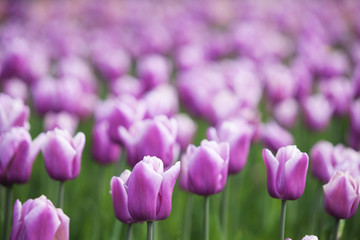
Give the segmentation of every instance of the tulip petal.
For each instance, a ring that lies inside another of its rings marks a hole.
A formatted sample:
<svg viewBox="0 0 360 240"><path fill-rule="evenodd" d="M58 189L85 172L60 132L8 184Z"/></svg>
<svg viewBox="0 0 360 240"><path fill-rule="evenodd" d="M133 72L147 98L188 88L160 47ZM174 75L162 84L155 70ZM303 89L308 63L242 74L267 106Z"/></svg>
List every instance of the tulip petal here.
<svg viewBox="0 0 360 240"><path fill-rule="evenodd" d="M125 182L121 180L121 179L117 177L113 177L111 180L111 192L113 203L114 211L117 218L118 219L122 222L127 223L132 223L133 219L130 215L128 208L128 194L127 194L125 186L124 187Z"/></svg>
<svg viewBox="0 0 360 240"><path fill-rule="evenodd" d="M86 138L84 133L80 132L76 134L73 140L74 146L76 153L73 163L72 168L72 178L74 178L78 176L80 172L81 160L82 154L85 144L85 142Z"/></svg>
<svg viewBox="0 0 360 240"><path fill-rule="evenodd" d="M62 210L62 209L59 208L55 210L57 210L57 214L59 218L60 222L60 226L58 227L57 231L53 240L68 240L69 238L69 226L70 220L68 216L66 216Z"/></svg>
<svg viewBox="0 0 360 240"><path fill-rule="evenodd" d="M277 174L279 166L279 162L271 152L270 150L266 149L264 149L262 153L267 173L267 185L268 191L270 196L274 198L280 198L280 195L277 189L276 181L277 179Z"/></svg>
<svg viewBox="0 0 360 240"><path fill-rule="evenodd" d="M10 240L16 240L20 238L18 236L21 226L20 220L21 218L22 205L21 202L18 200L16 200L14 205L13 214L13 222L12 229L10 237Z"/></svg>

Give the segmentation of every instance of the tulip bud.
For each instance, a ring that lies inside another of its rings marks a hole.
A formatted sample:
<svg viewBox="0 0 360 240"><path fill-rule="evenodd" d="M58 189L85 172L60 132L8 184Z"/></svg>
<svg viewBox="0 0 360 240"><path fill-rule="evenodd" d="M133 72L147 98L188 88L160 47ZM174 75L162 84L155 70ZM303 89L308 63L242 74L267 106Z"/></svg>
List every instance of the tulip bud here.
<svg viewBox="0 0 360 240"><path fill-rule="evenodd" d="M176 141L180 146L181 150L184 151L188 145L192 143L195 134L197 129L197 126L195 122L188 115L184 114L176 114L175 118L177 122L178 129L177 133L177 137Z"/></svg>
<svg viewBox="0 0 360 240"><path fill-rule="evenodd" d="M277 104L274 109L274 115L277 121L282 125L288 128L292 128L296 123L298 116L299 109L298 104L296 100L292 98L283 101Z"/></svg>
<svg viewBox="0 0 360 240"><path fill-rule="evenodd" d="M85 143L85 137L84 133L80 132L76 134L74 138L65 130L61 130L57 128L55 130L49 131L45 134L45 138L44 143L41 148L44 157L45 165L47 171L50 177L54 179L59 181L63 181L70 180L75 178L79 175L80 171L81 159L82 154Z"/></svg>
<svg viewBox="0 0 360 240"><path fill-rule="evenodd" d="M307 172L309 159L307 154L302 152L294 145L290 146L282 147L276 152L278 153L274 156L269 149L264 149L262 153L266 168L267 174L267 185L268 191L271 197L280 199L285 200L295 200L301 197L304 191L306 180L306 174Z"/></svg>
<svg viewBox="0 0 360 240"><path fill-rule="evenodd" d="M19 127L15 127L0 136L0 183L3 185L9 185L13 183L24 183L28 181L30 177L33 163L36 157L40 150L43 139L41 134L33 142L29 133L25 128Z"/></svg>
<svg viewBox="0 0 360 240"><path fill-rule="evenodd" d="M216 129L212 127L208 129L207 134L208 138L219 143L222 142L228 142L230 145L230 151L229 166L228 173L233 174L237 173L242 170L246 163L250 147L251 140L253 133L252 127L244 121L226 121L219 125Z"/></svg>
<svg viewBox="0 0 360 240"><path fill-rule="evenodd" d="M131 166L135 166L143 157L147 155L159 157L163 162L165 167L171 165L177 157L179 153L179 147L176 142L177 132L177 125L175 119L169 119L165 116L161 115L151 119L146 119L135 123L128 130L123 127L118 128L121 141L124 143L127 153L127 161Z"/></svg>
<svg viewBox="0 0 360 240"><path fill-rule="evenodd" d="M217 143L213 141L202 140L200 147L196 147L193 145L189 145L186 152L181 159L181 167L180 184L183 189L194 193L200 195L206 196L218 193L218 192L222 191L226 183L228 173L229 155L230 148L229 143Z"/></svg>
<svg viewBox="0 0 360 240"><path fill-rule="evenodd" d="M293 137L290 132L278 125L274 120L263 125L262 129L261 130L261 137L264 144L273 151L277 151L279 148L284 147L288 145L290 145L294 143L294 141Z"/></svg>
<svg viewBox="0 0 360 240"><path fill-rule="evenodd" d="M120 177L113 177L111 181L111 193L113 201L114 211L117 218L124 223L129 223L143 221L165 220L170 214L173 189L180 170L180 162L178 162L173 166L164 172L162 160L156 157L145 156L142 161L141 161L136 164L132 173L128 170L124 171Z"/></svg>
<svg viewBox="0 0 360 240"><path fill-rule="evenodd" d="M302 107L304 114L305 122L310 129L317 131L321 131L325 129L328 125L331 119L332 114L334 109L327 99L321 94L317 94L317 95L312 96L305 98L305 99L302 103Z"/></svg>
<svg viewBox="0 0 360 240"><path fill-rule="evenodd" d="M56 239L61 240L65 240L69 239L69 224L70 220L68 216L66 216L60 208L55 208L51 201L47 199L43 194L42 196L36 199L29 199L22 205L20 201L16 199L13 212L13 223L10 240L29 240L33 239L50 240Z"/></svg>
<svg viewBox="0 0 360 240"><path fill-rule="evenodd" d="M354 178L347 172L336 171L327 184L323 186L324 192L324 203L326 212L336 218L341 219L346 219L350 218L355 215L360 199L360 181L359 177Z"/></svg>
<svg viewBox="0 0 360 240"><path fill-rule="evenodd" d="M29 130L30 126L28 120L30 111L29 107L25 105L24 104L21 99L14 99L7 95L2 93L0 93L0 133L7 131L11 128L14 127L24 127Z"/></svg>
<svg viewBox="0 0 360 240"><path fill-rule="evenodd" d="M56 113L50 112L45 115L44 120L44 127L45 131L53 130L53 129L57 128L61 129L66 130L72 135L74 134L77 127L79 121L78 118L74 115L70 114L67 112L62 112Z"/></svg>

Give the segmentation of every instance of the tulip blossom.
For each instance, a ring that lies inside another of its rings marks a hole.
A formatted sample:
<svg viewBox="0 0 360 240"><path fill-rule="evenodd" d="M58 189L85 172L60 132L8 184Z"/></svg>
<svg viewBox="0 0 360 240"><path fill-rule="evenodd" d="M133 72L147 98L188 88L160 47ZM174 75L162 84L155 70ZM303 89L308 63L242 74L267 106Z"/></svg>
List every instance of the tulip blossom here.
<svg viewBox="0 0 360 240"><path fill-rule="evenodd" d="M296 123L298 116L299 108L298 104L296 100L292 98L283 101L277 104L274 109L274 116L279 123L284 126L288 128L292 128Z"/></svg>
<svg viewBox="0 0 360 240"><path fill-rule="evenodd" d="M277 151L279 148L284 147L288 145L290 145L294 143L294 141L293 137L290 132L280 126L274 121L270 121L262 126L261 133L261 137L264 144L273 151Z"/></svg>
<svg viewBox="0 0 360 240"><path fill-rule="evenodd" d="M200 147L196 147L193 145L189 145L186 152L181 159L181 164L180 184L183 189L199 195L208 196L222 191L226 183L228 172L230 149L229 143L217 143L213 141L202 140Z"/></svg>
<svg viewBox="0 0 360 240"><path fill-rule="evenodd" d="M253 132L252 127L244 121L237 121L226 121L221 124L216 128L212 127L208 129L207 134L208 138L219 143L222 142L228 142L230 145L230 151L229 166L228 173L233 174L237 173L242 170L246 163L248 155L250 149L250 145Z"/></svg>
<svg viewBox="0 0 360 240"><path fill-rule="evenodd" d="M309 128L315 131L321 131L325 129L328 125L331 119L332 113L333 115L334 108L330 103L325 97L325 96L321 94L318 94L311 96L304 99L302 103L302 110L303 108L305 122Z"/></svg>
<svg viewBox="0 0 360 240"><path fill-rule="evenodd" d="M33 239L44 240L65 240L69 239L69 224L70 220L68 216L66 216L60 208L55 208L51 201L47 199L43 194L42 196L36 199L29 199L22 205L20 201L16 200L13 213L13 223L10 240L29 240Z"/></svg>
<svg viewBox="0 0 360 240"><path fill-rule="evenodd" d="M120 97L123 95L131 95L138 99L139 98L140 98L143 92L143 87L140 81L132 76L128 75L125 75L112 81L110 84L109 90L111 91L112 95L116 97Z"/></svg>
<svg viewBox="0 0 360 240"><path fill-rule="evenodd" d="M275 156L268 149L264 149L262 153L266 168L267 174L267 185L268 191L271 197L280 199L285 200L294 200L300 198L304 192L309 159L307 154L302 152L294 145L283 147L278 150Z"/></svg>
<svg viewBox="0 0 360 240"><path fill-rule="evenodd" d="M116 216L121 222L128 223L147 221L154 221L166 219L171 214L171 205L173 189L180 170L180 161L166 171L164 171L162 160L156 157L145 156L142 161L138 162L135 166L132 172L126 170L118 177L113 177L111 180L111 193L113 201L114 211Z"/></svg>
<svg viewBox="0 0 360 240"><path fill-rule="evenodd" d="M79 175L80 171L81 158L85 143L85 137L84 133L80 132L76 134L74 138L70 135L68 131L56 128L55 130L49 131L44 135L45 140L41 148L44 157L45 165L47 171L50 177L54 179L59 181L63 181L70 180L75 178Z"/></svg>
<svg viewBox="0 0 360 240"><path fill-rule="evenodd" d="M328 183L323 187L324 191L324 203L326 212L331 215L338 219L346 219L350 218L355 215L360 201L360 177L354 178L347 172L336 171L333 175Z"/></svg>
<svg viewBox="0 0 360 240"><path fill-rule="evenodd" d="M197 129L197 125L196 124L191 118L191 117L185 114L176 114L174 118L176 119L178 128L177 134L177 138L176 140L178 144L179 144L182 151L186 150L187 146L192 143L195 134Z"/></svg>
<svg viewBox="0 0 360 240"><path fill-rule="evenodd" d="M43 139L41 135L32 141L29 132L25 128L21 127L15 127L0 136L0 183L5 186L10 185L14 183L24 183L28 181L30 177L33 163L36 157L40 150Z"/></svg>
<svg viewBox="0 0 360 240"><path fill-rule="evenodd" d="M17 78L13 78L5 81L3 87L3 91L6 95L7 94L13 98L21 99L25 103L28 97L28 90L27 86L25 82Z"/></svg>
<svg viewBox="0 0 360 240"><path fill-rule="evenodd" d="M55 113L50 112L45 115L44 120L44 127L45 131L53 130L53 129L57 128L65 130L67 130L71 135L74 134L77 127L79 121L77 117L67 112L63 112Z"/></svg>
<svg viewBox="0 0 360 240"><path fill-rule="evenodd" d="M134 123L128 130L124 127L119 127L119 136L127 151L127 160L130 165L135 166L145 155L155 156L161 159L166 167L170 166L176 159L179 153L179 147L176 141L177 133L177 124L175 119L169 119L165 116L161 115L151 119L147 119L140 121Z"/></svg>
<svg viewBox="0 0 360 240"><path fill-rule="evenodd" d="M14 99L7 95L2 93L0 93L0 133L7 131L11 128L14 127L24 127L29 130L30 126L28 120L30 111L29 107L25 105L24 104L21 99Z"/></svg>
<svg viewBox="0 0 360 240"><path fill-rule="evenodd" d="M93 157L97 162L102 164L113 163L119 160L120 160L121 151L121 147L117 144L111 141L111 140L108 134L108 122L104 121L95 124L92 131L92 142L91 153Z"/></svg>

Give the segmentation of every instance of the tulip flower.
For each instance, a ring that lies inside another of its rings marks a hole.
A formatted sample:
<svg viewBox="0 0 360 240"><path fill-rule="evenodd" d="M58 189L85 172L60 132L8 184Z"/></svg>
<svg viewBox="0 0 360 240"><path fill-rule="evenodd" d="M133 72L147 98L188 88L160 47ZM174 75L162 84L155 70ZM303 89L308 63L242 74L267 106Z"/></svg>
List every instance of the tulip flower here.
<svg viewBox="0 0 360 240"><path fill-rule="evenodd" d="M286 200L294 200L300 198L304 191L306 180L306 174L307 172L309 159L307 154L301 152L295 145L280 148L274 156L269 149L264 149L262 153L266 168L267 174L267 185L268 191L271 197L281 199L282 203L280 221L279 239L284 239L285 223Z"/></svg>
<svg viewBox="0 0 360 240"><path fill-rule="evenodd" d="M24 127L29 130L30 126L28 120L30 111L29 107L25 105L24 104L21 99L14 99L7 95L2 93L0 93L0 133L7 131L11 128L14 127Z"/></svg>
<svg viewBox="0 0 360 240"><path fill-rule="evenodd" d="M340 219L346 219L350 218L354 216L357 210L360 200L360 177L353 178L348 172L336 171L333 175L330 180L327 184L323 186L324 192L324 204L326 212L334 217L335 217L335 222L333 235L332 239L335 240L337 239L339 223Z"/></svg>
<svg viewBox="0 0 360 240"><path fill-rule="evenodd" d="M135 166L143 157L147 155L159 157L163 162L165 167L170 166L176 159L179 153L179 147L176 142L177 132L177 125L175 119L169 119L165 116L161 115L151 119L147 119L134 123L128 130L124 127L119 127L119 136L125 147L127 152L127 161L131 166Z"/></svg>
<svg viewBox="0 0 360 240"><path fill-rule="evenodd" d="M79 121L77 117L67 112L62 112L56 113L50 112L45 115L44 120L44 127L45 131L53 130L56 128L67 130L71 135L74 134L77 127Z"/></svg>
<svg viewBox="0 0 360 240"><path fill-rule="evenodd" d="M315 131L320 131L325 130L329 123L334 110L334 108L330 103L325 97L325 96L321 94L317 94L312 96L311 96L304 99L302 103L302 110L303 108L305 122L309 128Z"/></svg>
<svg viewBox="0 0 360 240"><path fill-rule="evenodd" d="M117 144L111 141L111 140L108 134L108 122L104 121L95 124L92 131L92 144L91 151L92 155L97 162L101 164L106 164L113 163L119 160L121 153L121 147Z"/></svg>
<svg viewBox="0 0 360 240"><path fill-rule="evenodd" d="M195 134L197 129L197 125L196 124L191 118L191 117L185 114L176 114L174 118L176 119L178 128L177 139L177 143L179 144L182 151L185 151L187 146L192 143Z"/></svg>
<svg viewBox="0 0 360 240"><path fill-rule="evenodd" d="M296 123L298 116L299 109L298 104L296 100L291 98L292 99L287 99L277 104L274 109L274 115L277 121L282 125L288 128L292 128Z"/></svg>
<svg viewBox="0 0 360 240"><path fill-rule="evenodd" d="M51 201L47 199L43 194L42 196L36 199L29 199L22 205L20 201L17 199L14 205L13 219L13 223L10 240L29 240L33 239L44 240L51 240L56 239L61 240L65 240L69 239L69 224L70 220L68 216L66 216L60 208L55 208Z"/></svg>
<svg viewBox="0 0 360 240"><path fill-rule="evenodd" d="M17 78L13 78L5 81L3 87L3 92L8 95L15 99L20 99L24 102L26 102L28 97L28 90L27 86L25 82Z"/></svg>
<svg viewBox="0 0 360 240"><path fill-rule="evenodd" d="M288 145L290 145L294 143L294 141L293 137L290 132L280 126L274 121L270 121L262 126L261 133L261 137L264 144L273 151L277 151L279 148L284 147Z"/></svg>
<svg viewBox="0 0 360 240"><path fill-rule="evenodd" d="M173 189L180 170L180 161L166 171L164 171L162 160L156 157L145 156L142 161L138 162L135 166L132 172L126 170L118 177L113 177L111 180L111 195L112 195L114 211L117 218L122 222L127 223L131 223L144 221L148 221L148 231L153 229L149 229L152 225L152 221L162 220L168 218L171 212L171 206Z"/></svg>
<svg viewBox="0 0 360 240"><path fill-rule="evenodd" d="M140 98L143 92L143 86L142 86L140 81L132 76L128 75L125 75L112 81L110 84L109 90L111 91L112 95L116 97L120 97L123 95L131 95L138 99Z"/></svg>

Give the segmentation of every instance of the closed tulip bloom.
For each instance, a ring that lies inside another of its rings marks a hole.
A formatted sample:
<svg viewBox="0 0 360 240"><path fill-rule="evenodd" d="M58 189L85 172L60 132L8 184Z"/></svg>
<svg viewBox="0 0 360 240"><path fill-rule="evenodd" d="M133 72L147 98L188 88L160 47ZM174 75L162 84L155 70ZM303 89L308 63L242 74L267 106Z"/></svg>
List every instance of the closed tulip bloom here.
<svg viewBox="0 0 360 240"><path fill-rule="evenodd" d="M199 195L207 196L218 193L222 191L226 183L228 172L230 149L229 143L219 143L212 141L203 140L200 146L196 147L193 145L189 145L186 152L181 159L181 167L180 182L181 186L184 190L192 192Z"/></svg>
<svg viewBox="0 0 360 240"><path fill-rule="evenodd" d="M325 96L321 94L317 94L306 98L304 100L302 103L302 107L304 115L305 122L310 129L316 131L321 131L325 129L328 125L331 119L334 109L332 105L330 103L325 97Z"/></svg>
<svg viewBox="0 0 360 240"><path fill-rule="evenodd" d="M108 122L104 121L98 123L96 123L93 128L92 133L92 142L91 153L93 157L98 163L102 164L106 164L113 163L119 160L120 160L121 148L122 147L117 144L113 142L112 142L108 134Z"/></svg>
<svg viewBox="0 0 360 240"><path fill-rule="evenodd" d="M29 133L25 128L21 127L15 127L0 136L0 183L3 185L10 185L14 183L24 183L28 181L30 177L32 170L32 166L35 159L40 150L40 147L42 143L42 135L40 135L33 142Z"/></svg>
<svg viewBox="0 0 360 240"><path fill-rule="evenodd" d="M156 117L153 119L147 119L137 122L127 130L126 128L122 127L119 128L119 132L120 138L126 148L127 154L127 161L131 166L135 166L143 157L148 155L160 158L163 162L165 167L170 166L176 159L179 153L179 147L176 141L177 133L177 124L175 119L169 119L165 116L161 115Z"/></svg>
<svg viewBox="0 0 360 240"><path fill-rule="evenodd" d="M266 147L270 148L272 151L276 151L280 148L294 143L294 141L293 137L290 132L280 126L274 121L270 121L262 126L261 131L261 138Z"/></svg>
<svg viewBox="0 0 360 240"><path fill-rule="evenodd" d="M10 240L30 240L34 239L41 240L69 240L69 224L70 220L68 216L66 216L60 208L55 208L51 201L47 199L43 194L42 196L36 199L29 199L22 205L20 201L16 199L13 212L13 223Z"/></svg>
<svg viewBox="0 0 360 240"><path fill-rule="evenodd" d="M347 172L336 171L327 184L323 186L324 192L324 203L326 212L336 218L341 219L346 219L350 218L355 215L357 210L360 199L360 181L359 177L354 178Z"/></svg>
<svg viewBox="0 0 360 240"><path fill-rule="evenodd" d="M119 97L123 95L131 95L138 99L139 98L140 98L143 92L143 88L140 81L134 77L129 75L125 75L112 81L110 84L109 90L110 90L112 95L116 97Z"/></svg>
<svg viewBox="0 0 360 240"><path fill-rule="evenodd" d="M56 113L50 112L45 115L44 120L44 127L45 131L53 130L56 128L67 130L71 135L74 134L77 127L79 121L77 117L67 112L62 112Z"/></svg>
<svg viewBox="0 0 360 240"><path fill-rule="evenodd" d="M23 100L21 101L26 102L28 97L28 88L25 82L20 79L16 78L11 78L13 79L6 80L3 85L3 91L6 95L7 94L13 98Z"/></svg>
<svg viewBox="0 0 360 240"><path fill-rule="evenodd" d="M311 171L314 176L321 181L327 183L330 179L335 170L333 165L333 161L332 161L334 146L329 142L325 141L321 141L316 144L312 148L310 153L311 159L310 164L311 162Z"/></svg>
<svg viewBox="0 0 360 240"><path fill-rule="evenodd" d="M185 114L176 114L174 118L176 119L178 128L177 135L177 143L179 144L182 151L185 151L188 145L192 143L194 137L197 129L197 125L196 124L191 118L191 117Z"/></svg>
<svg viewBox="0 0 360 240"><path fill-rule="evenodd" d="M47 171L50 177L54 179L59 181L63 181L70 180L75 178L79 175L80 171L81 159L85 143L85 137L84 133L80 132L76 134L74 138L70 135L68 131L56 128L55 130L49 131L45 134L45 138L44 143L41 148L44 157L45 165Z"/></svg>
<svg viewBox="0 0 360 240"><path fill-rule="evenodd" d="M252 127L244 121L234 121L226 121L222 123L216 128L212 127L208 129L207 133L207 137L211 140L218 142L228 142L230 145L230 151L229 166L228 173L233 174L237 173L242 170L245 165L247 161L248 154L250 149L250 145L253 133Z"/></svg>
<svg viewBox="0 0 360 240"><path fill-rule="evenodd" d="M280 148L275 156L268 149L264 149L262 153L266 168L267 174L267 185L268 191L271 197L284 200L295 200L301 197L304 191L306 181L306 177L308 166L309 159L307 154L302 152L294 145L284 147Z"/></svg>
<svg viewBox="0 0 360 240"><path fill-rule="evenodd" d="M11 128L14 127L24 127L29 130L30 126L28 120L30 111L29 107L25 105L24 104L21 99L14 99L7 95L2 93L0 93L0 133L7 131Z"/></svg>
<svg viewBox="0 0 360 240"><path fill-rule="evenodd" d="M298 114L299 110L298 102L295 99L291 98L283 101L277 104L274 108L274 116L279 123L285 127L290 128L294 127L298 118Z"/></svg>
<svg viewBox="0 0 360 240"><path fill-rule="evenodd" d="M124 223L128 223L144 221L153 221L166 219L171 214L171 209L173 189L180 170L180 161L166 171L164 171L162 160L156 157L145 156L143 160L136 164L132 172L128 170L122 173L120 177L113 177L111 181L111 192L115 214L118 219Z"/></svg>

